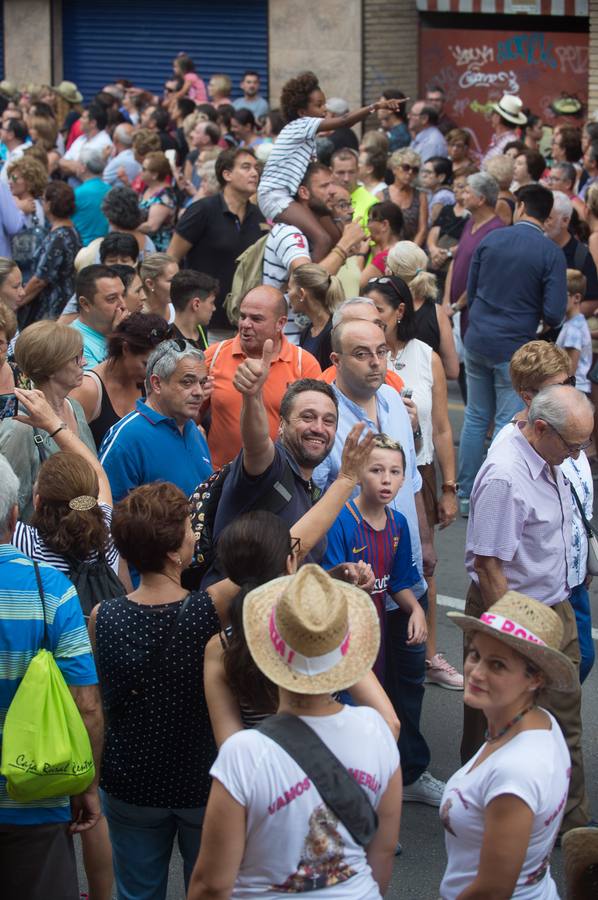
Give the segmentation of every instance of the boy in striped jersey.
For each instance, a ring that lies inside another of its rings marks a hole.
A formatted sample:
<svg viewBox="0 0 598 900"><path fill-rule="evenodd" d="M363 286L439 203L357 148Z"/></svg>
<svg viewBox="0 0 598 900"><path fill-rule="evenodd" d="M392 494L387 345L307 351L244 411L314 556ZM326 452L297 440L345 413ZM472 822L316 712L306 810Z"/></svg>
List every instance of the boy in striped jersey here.
<svg viewBox="0 0 598 900"><path fill-rule="evenodd" d="M374 670L380 681L384 680L384 631L387 594L409 617L407 632L407 645L425 643L427 636L425 612L410 588L420 581L420 575L413 563L409 530L405 517L388 506L403 484L406 461L403 449L399 443L384 434L377 434L373 440L373 447L360 479L361 493L353 500L348 501L328 533L328 543L323 565L327 570L346 560L354 562L361 560L371 565L375 578L375 583L372 598L379 616L382 639Z"/></svg>
<svg viewBox="0 0 598 900"><path fill-rule="evenodd" d="M280 133L268 158L258 189L258 201L260 209L266 219L296 227L305 234L310 244L312 262L321 262L341 236L331 218L319 220L309 208L297 202L295 198L309 164L316 155L316 136L319 131L331 131L356 124L378 109L389 109L396 110L405 99L380 100L373 104L339 116L327 117L325 96L314 73L304 72L284 84L281 95L281 107L287 123Z"/></svg>

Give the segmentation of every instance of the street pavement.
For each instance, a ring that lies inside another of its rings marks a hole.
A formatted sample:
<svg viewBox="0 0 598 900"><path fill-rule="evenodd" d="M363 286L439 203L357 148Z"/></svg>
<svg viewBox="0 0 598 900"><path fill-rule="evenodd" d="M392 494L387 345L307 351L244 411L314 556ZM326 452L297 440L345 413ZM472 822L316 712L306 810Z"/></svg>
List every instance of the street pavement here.
<svg viewBox="0 0 598 900"><path fill-rule="evenodd" d="M403 900L436 900L446 861L443 830L438 817L438 810L421 804L407 803L403 808L401 831L402 855L396 859L391 885L385 897ZM438 608L438 646L452 663L461 669L462 651L461 631L445 617L450 608L462 608L468 584L463 562L467 520L459 519L450 528L437 532L436 547L438 556L437 583L440 600ZM459 750L463 704L462 693L427 685L423 710L422 729L431 749L432 759L430 770L435 777L445 780L460 767ZM586 768L586 784L593 816L598 817L598 667L594 667L583 687L584 752ZM184 900L181 859L176 848L173 853L167 900ZM463 409L457 386L453 382L449 389L449 413L454 434L458 440L463 418ZM565 897L561 849L555 849L552 861L553 874L561 897ZM591 590L593 620L598 627L598 586ZM78 851L82 890L85 882Z"/></svg>

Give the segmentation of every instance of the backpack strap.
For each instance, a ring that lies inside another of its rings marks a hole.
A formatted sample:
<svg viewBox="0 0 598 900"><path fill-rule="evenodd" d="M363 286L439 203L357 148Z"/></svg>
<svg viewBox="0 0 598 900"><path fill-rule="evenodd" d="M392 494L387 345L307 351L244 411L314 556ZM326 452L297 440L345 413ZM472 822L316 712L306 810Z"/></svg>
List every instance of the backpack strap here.
<svg viewBox="0 0 598 900"><path fill-rule="evenodd" d="M573 262L573 267L578 270L583 272L583 268L590 253L588 247L580 241L578 241L575 248Z"/></svg>
<svg viewBox="0 0 598 900"><path fill-rule="evenodd" d="M213 366L223 346L227 341L219 342L213 355L209 365L208 372L211 372Z"/></svg>
<svg viewBox="0 0 598 900"><path fill-rule="evenodd" d="M37 561L33 561L34 570L37 584L38 591L42 606L44 625L43 645L47 645L48 641L48 637L47 622L45 604L45 596L39 566Z"/></svg>
<svg viewBox="0 0 598 900"><path fill-rule="evenodd" d="M300 767L314 784L325 803L343 824L357 843L364 847L371 843L378 826L378 818L376 812L362 789L344 766L309 725L296 716L285 713L266 718L256 729L278 744Z"/></svg>
<svg viewBox="0 0 598 900"><path fill-rule="evenodd" d="M259 501L259 509L265 511L278 515L285 508L292 498L295 487L294 473L289 464L285 460L285 465L280 479L275 482L271 487L263 502Z"/></svg>
<svg viewBox="0 0 598 900"><path fill-rule="evenodd" d="M298 349L298 378L301 379L302 377L302 372L303 352L303 348L299 346Z"/></svg>

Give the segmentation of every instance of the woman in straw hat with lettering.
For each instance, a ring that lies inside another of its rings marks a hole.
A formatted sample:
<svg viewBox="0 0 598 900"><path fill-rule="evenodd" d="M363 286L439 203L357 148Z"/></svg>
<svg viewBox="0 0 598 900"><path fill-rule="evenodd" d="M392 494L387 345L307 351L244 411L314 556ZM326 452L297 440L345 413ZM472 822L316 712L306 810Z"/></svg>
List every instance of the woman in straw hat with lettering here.
<svg viewBox="0 0 598 900"><path fill-rule="evenodd" d="M563 816L569 788L570 756L558 723L551 714L537 705L538 694L544 686L567 693L573 691L579 678L571 661L558 650L562 639L562 622L550 607L511 590L478 618L454 612L447 613L465 633L466 645L464 703L484 712L487 722L485 742L473 758L447 781L439 814L444 826L448 863L440 889L442 900L511 897L529 900L556 900L558 893L549 868L550 856Z"/></svg>
<svg viewBox="0 0 598 900"><path fill-rule="evenodd" d="M188 899L260 897L283 898L289 894L309 891L311 899L337 897L347 900L373 900L382 896L388 887L398 835L402 791L398 750L392 733L380 715L372 708L343 706L331 695L352 685L370 670L378 652L380 636L376 611L370 597L357 587L333 579L317 566L307 564L295 575L278 578L246 594L243 609L243 623L248 647L257 666L279 689L279 716L286 713L283 722L305 730L325 753L331 751L353 778L340 771L352 793L358 784L357 799L349 808L375 807L379 829L364 840L361 825L336 803L338 784L325 804L315 782L322 783L310 760L302 766L295 761L296 745L287 751L260 729L240 731L224 742L211 772L213 781L205 818L201 848L189 888ZM266 724L280 722L278 715Z"/></svg>

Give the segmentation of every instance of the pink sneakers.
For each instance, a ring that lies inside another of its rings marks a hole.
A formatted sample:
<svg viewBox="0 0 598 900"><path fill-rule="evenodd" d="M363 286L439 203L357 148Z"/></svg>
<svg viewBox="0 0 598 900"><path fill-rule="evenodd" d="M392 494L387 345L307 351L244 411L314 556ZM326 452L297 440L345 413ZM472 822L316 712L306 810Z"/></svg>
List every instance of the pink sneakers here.
<svg viewBox="0 0 598 900"><path fill-rule="evenodd" d="M426 675L425 681L449 690L463 690L464 687L463 676L447 661L442 653L437 652L431 659L425 661Z"/></svg>

